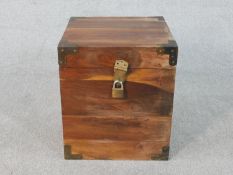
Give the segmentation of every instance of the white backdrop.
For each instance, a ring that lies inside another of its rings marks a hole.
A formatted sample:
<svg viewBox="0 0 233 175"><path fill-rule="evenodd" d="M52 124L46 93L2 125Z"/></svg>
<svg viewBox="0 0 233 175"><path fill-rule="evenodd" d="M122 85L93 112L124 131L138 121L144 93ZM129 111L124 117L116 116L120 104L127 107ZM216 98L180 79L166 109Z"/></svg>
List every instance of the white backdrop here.
<svg viewBox="0 0 233 175"><path fill-rule="evenodd" d="M76 174L129 175L145 174L150 175L196 175L200 174L209 175L233 174L233 55L233 37L232 33L233 27L233 1L203 0L127 0L63 0L42 0L38 1L28 0L0 0L0 175L42 175L61 174L72 175ZM70 16L157 16L165 17L179 46L179 52L172 133L170 158L168 162L154 161L67 161L63 160L62 128L57 57L56 48L66 26Z"/></svg>

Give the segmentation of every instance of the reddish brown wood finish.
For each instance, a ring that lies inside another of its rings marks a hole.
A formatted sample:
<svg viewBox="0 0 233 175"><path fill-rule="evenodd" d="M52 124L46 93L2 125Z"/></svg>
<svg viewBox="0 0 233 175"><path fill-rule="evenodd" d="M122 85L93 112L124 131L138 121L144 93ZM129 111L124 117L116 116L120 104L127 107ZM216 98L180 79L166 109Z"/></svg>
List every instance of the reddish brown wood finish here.
<svg viewBox="0 0 233 175"><path fill-rule="evenodd" d="M101 18L93 18L71 18L66 30L58 47L60 68L60 80L62 107L65 155L65 159L131 159L138 160L159 159L163 160L168 159L171 124L173 105L173 101L176 67L171 65L171 61L177 54L177 45L169 41L173 39L165 22L162 17L131 17L121 18L117 17ZM126 95L124 99L113 99L111 95L113 80L113 70L114 62L118 59L125 59L129 64L127 79L125 85Z"/></svg>
<svg viewBox="0 0 233 175"><path fill-rule="evenodd" d="M65 58L66 60L66 64L62 65L62 67L91 68L112 68L112 64L113 66L115 62L115 60L120 58L123 59L129 63L131 69L132 68L157 68L170 69L174 69L174 67L169 64L169 55L165 53L163 48L155 48L157 47L149 48L111 48L113 47L107 48L84 48L80 47L78 48L74 47L74 52L67 53Z"/></svg>
<svg viewBox="0 0 233 175"><path fill-rule="evenodd" d="M95 115L64 115L64 120L63 118L65 133L64 131L64 135L66 139L80 140L103 140L126 141L155 141L169 142L171 118L170 116L159 116L155 117L151 116L146 116L136 117L121 115L116 116L104 115L99 116Z"/></svg>
<svg viewBox="0 0 233 175"><path fill-rule="evenodd" d="M152 47L159 46L168 42L173 39L171 34L163 18L164 17L130 17L126 18L114 17L81 17L77 18L71 18L69 23L60 43L60 47L74 46L81 47Z"/></svg>

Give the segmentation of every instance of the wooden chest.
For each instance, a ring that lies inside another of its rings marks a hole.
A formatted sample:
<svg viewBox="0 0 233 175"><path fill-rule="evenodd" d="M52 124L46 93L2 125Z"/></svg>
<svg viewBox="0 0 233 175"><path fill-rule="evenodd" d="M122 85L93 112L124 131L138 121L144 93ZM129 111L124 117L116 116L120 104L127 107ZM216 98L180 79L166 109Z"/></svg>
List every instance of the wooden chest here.
<svg viewBox="0 0 233 175"><path fill-rule="evenodd" d="M64 141L64 149L65 159L120 159L143 160L167 160L169 155L169 144L171 127L174 89L178 47L171 34L165 22L163 17L72 17L58 46L58 55L60 74L61 100L62 106Z"/></svg>

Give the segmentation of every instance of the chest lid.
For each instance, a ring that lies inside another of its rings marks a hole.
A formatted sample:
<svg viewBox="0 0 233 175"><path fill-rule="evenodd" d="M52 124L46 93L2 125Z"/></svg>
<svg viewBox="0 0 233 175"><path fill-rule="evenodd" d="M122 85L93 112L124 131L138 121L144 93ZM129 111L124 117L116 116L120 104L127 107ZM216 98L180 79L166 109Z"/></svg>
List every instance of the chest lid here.
<svg viewBox="0 0 233 175"><path fill-rule="evenodd" d="M59 65L63 67L80 67L84 68L101 67L112 67L116 59L120 58L129 62L131 68L154 68L156 67L171 68L177 64L177 55L178 47L163 17L71 17L67 27L60 42L59 41L58 49Z"/></svg>

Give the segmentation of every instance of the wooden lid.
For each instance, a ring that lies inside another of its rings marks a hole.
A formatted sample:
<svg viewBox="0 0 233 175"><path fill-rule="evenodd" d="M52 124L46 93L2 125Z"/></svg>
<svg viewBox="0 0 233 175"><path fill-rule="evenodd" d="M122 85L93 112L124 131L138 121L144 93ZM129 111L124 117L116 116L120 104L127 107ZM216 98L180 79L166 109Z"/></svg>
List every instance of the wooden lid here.
<svg viewBox="0 0 233 175"><path fill-rule="evenodd" d="M176 47L176 43L175 43L171 33L163 17L71 17L67 27L61 40L58 47L154 47L163 46Z"/></svg>
<svg viewBox="0 0 233 175"><path fill-rule="evenodd" d="M177 62L177 57L178 47L163 17L71 17L63 36L58 46L58 50L59 64L63 66L70 67L112 67L116 59L123 59L129 62L132 68L153 68L158 67L165 68L171 68L171 66L175 66Z"/></svg>

